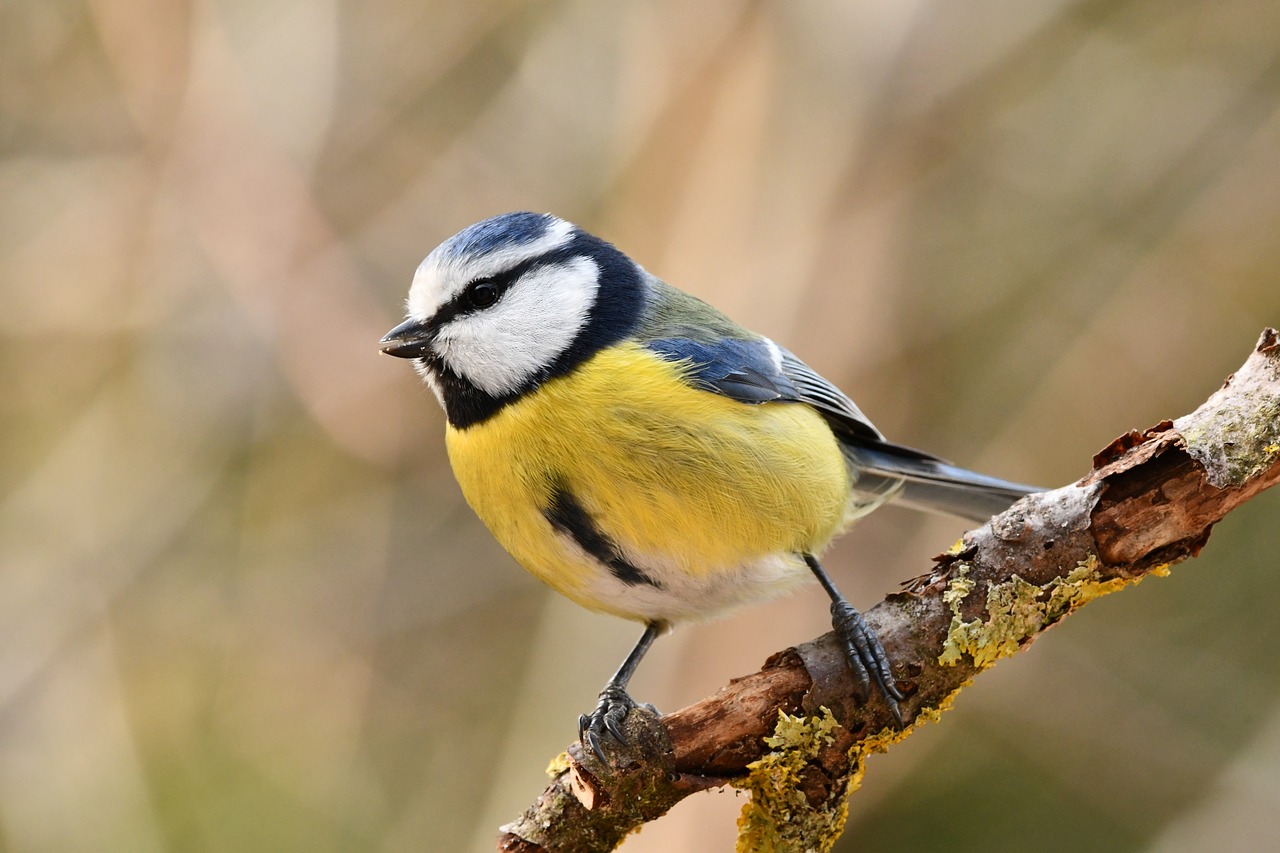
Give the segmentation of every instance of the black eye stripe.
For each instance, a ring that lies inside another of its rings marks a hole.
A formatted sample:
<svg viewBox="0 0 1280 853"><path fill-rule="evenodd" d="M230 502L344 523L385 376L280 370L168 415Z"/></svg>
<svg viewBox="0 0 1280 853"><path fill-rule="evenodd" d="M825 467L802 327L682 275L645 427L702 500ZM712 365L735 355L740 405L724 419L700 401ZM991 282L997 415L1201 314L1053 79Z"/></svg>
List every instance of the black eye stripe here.
<svg viewBox="0 0 1280 853"><path fill-rule="evenodd" d="M518 267L507 272L487 278L473 280L449 301L440 307L428 321L430 327L437 329L459 317L478 312L496 303L501 296L524 271ZM494 301L484 305L477 305L471 298L474 293L473 288L482 283L495 285L496 293Z"/></svg>
<svg viewBox="0 0 1280 853"><path fill-rule="evenodd" d="M523 276L534 269L559 265L571 259L581 257L590 257L571 243L569 246L523 261L510 269L485 278L474 279L447 303L440 307L428 322L429 327L438 328L450 322L458 317L484 310L500 300L503 294ZM492 283L498 289L494 301L482 306L474 304L470 299L471 289L482 282Z"/></svg>

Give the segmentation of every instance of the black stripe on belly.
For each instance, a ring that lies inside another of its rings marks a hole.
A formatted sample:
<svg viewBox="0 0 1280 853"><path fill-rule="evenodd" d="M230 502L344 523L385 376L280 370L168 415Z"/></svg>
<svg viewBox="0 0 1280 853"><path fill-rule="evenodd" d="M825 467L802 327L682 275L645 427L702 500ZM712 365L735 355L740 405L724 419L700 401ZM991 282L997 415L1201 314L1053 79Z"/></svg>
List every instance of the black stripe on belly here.
<svg viewBox="0 0 1280 853"><path fill-rule="evenodd" d="M605 566L619 581L631 585L647 585L661 589L661 584L627 561L622 555L616 543L596 527L594 521L572 493L562 482L553 484L550 506L543 510L543 514L555 529L569 536L585 551Z"/></svg>

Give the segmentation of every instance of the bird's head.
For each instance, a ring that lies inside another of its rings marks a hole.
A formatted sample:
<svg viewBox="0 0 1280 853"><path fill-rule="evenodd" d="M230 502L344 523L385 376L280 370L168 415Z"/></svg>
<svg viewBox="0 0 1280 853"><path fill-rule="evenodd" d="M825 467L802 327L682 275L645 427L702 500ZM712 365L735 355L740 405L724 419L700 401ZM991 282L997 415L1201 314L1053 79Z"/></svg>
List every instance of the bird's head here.
<svg viewBox="0 0 1280 853"><path fill-rule="evenodd" d="M381 339L385 353L415 360L418 370L440 399L452 424L462 427L478 422L549 378L566 373L600 350L624 338L634 327L644 306L643 270L613 246L552 215L521 212L500 215L469 226L434 249L417 268L407 301L407 319Z"/></svg>

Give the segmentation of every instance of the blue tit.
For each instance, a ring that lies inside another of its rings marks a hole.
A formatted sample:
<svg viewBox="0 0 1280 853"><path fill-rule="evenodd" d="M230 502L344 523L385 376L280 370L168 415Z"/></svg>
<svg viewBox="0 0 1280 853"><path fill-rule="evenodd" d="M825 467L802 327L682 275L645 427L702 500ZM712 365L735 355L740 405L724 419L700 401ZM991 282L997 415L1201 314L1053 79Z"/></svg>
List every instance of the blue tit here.
<svg viewBox="0 0 1280 853"><path fill-rule="evenodd" d="M533 575L586 608L645 623L643 636L579 724L579 740L603 758L604 738L622 739L621 722L634 704L625 687L649 646L674 623L707 619L747 603L771 599L814 577L830 595L833 622L865 702L874 684L900 725L900 693L881 643L832 582L816 558L848 524L889 501L981 522L1035 489L962 470L926 453L888 442L851 399L785 348L734 323L715 308L657 279L612 245L551 214L504 214L469 226L434 249L416 270L407 301L407 319L381 339L383 352L410 360L445 409L447 453L466 500L502 545Z"/></svg>

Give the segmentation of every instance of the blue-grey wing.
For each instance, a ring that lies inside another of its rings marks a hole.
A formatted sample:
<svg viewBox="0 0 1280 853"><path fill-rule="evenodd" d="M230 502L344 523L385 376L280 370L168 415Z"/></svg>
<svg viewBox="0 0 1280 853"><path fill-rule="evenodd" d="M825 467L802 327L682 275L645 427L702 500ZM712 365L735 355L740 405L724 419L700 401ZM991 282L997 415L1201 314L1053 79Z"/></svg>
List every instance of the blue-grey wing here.
<svg viewBox="0 0 1280 853"><path fill-rule="evenodd" d="M837 435L855 440L872 441L882 441L884 437L848 396L789 351L778 346L780 354L780 368L798 391L798 400L806 403L818 410L828 421Z"/></svg>
<svg viewBox="0 0 1280 853"><path fill-rule="evenodd" d="M648 348L666 360L686 363L689 372L687 376L691 384L703 390L719 393L744 403L763 403L792 397L797 393L791 383L775 367L767 350L756 341L725 339L709 343L683 338L666 338L644 342Z"/></svg>
<svg viewBox="0 0 1280 853"><path fill-rule="evenodd" d="M647 347L665 359L688 364L690 382L702 389L719 393L741 402L755 404L778 401L805 403L818 411L843 441L883 441L883 436L848 397L791 353L765 338L745 339L723 339L712 342L697 341L686 338L663 338L644 342Z"/></svg>

